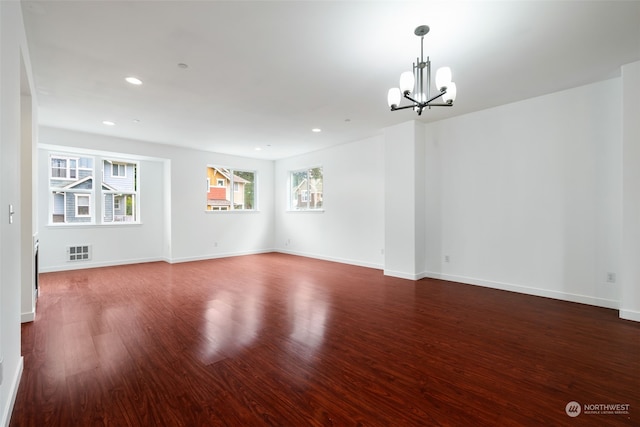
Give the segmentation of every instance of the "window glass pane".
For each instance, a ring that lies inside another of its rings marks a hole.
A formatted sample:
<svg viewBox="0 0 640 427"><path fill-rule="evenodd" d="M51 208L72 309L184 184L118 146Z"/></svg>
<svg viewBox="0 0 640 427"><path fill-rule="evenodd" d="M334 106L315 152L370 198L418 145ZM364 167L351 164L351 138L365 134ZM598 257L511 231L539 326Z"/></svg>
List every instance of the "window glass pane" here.
<svg viewBox="0 0 640 427"><path fill-rule="evenodd" d="M69 178L74 179L78 178L77 177L77 160L75 159L69 159Z"/></svg>
<svg viewBox="0 0 640 427"><path fill-rule="evenodd" d="M93 169L93 160L92 158L84 157L80 157L78 160L78 168L85 169Z"/></svg>
<svg viewBox="0 0 640 427"><path fill-rule="evenodd" d="M309 183L308 187L309 195L309 209L318 209L322 208L323 203L323 173L322 168L317 167L309 170Z"/></svg>
<svg viewBox="0 0 640 427"><path fill-rule="evenodd" d="M255 191L255 173L248 171L240 171L236 170L233 175L234 185L234 193L233 195L234 209L250 210L255 209L254 203L255 199L254 189Z"/></svg>
<svg viewBox="0 0 640 427"><path fill-rule="evenodd" d="M303 194L307 188L307 171L297 171L291 173L291 177L290 179L291 183L290 194L291 195L290 206L293 209L307 209L307 202L303 198Z"/></svg>
<svg viewBox="0 0 640 427"><path fill-rule="evenodd" d="M289 191L290 197L290 209L296 210L319 209L323 208L323 172L321 167L317 167L306 170L296 171L290 172L290 187Z"/></svg>
<svg viewBox="0 0 640 427"><path fill-rule="evenodd" d="M104 177L103 178L103 223L139 222L138 216L139 208L137 205L138 195L139 164L135 162L117 161L105 159L103 162Z"/></svg>
<svg viewBox="0 0 640 427"><path fill-rule="evenodd" d="M212 211L235 210L256 210L256 173L252 171L235 170L221 167L211 166L207 166L207 202L206 209Z"/></svg>
<svg viewBox="0 0 640 427"><path fill-rule="evenodd" d="M67 164L67 159L55 158L51 157L51 178L66 178Z"/></svg>
<svg viewBox="0 0 640 427"><path fill-rule="evenodd" d="M138 189L139 167L136 161L118 160L99 158L98 165L102 162L102 177L101 184L94 188L95 177L94 158L75 154L55 154L50 156L51 176L49 180L50 194L50 224L63 223L67 224L84 223L94 223L95 208L92 196L101 201L102 213L101 223L126 222L139 222Z"/></svg>
<svg viewBox="0 0 640 427"><path fill-rule="evenodd" d="M55 154L50 156L51 174L49 179L50 197L50 223L91 223L93 219L93 206L91 200L94 179L92 166L93 162L92 157L82 157L75 154ZM81 163L89 167L83 169L78 168Z"/></svg>

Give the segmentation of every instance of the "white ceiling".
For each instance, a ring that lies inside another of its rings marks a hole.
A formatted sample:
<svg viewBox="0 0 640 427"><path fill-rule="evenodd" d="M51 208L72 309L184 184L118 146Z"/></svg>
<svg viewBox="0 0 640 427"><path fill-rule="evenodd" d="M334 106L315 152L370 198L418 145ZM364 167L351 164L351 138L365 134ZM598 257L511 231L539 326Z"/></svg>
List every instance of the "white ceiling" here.
<svg viewBox="0 0 640 427"><path fill-rule="evenodd" d="M384 127L419 117L411 110L390 112L385 101L388 88L398 85L398 78L419 55L420 39L413 34L414 28L424 23L432 29L425 39L425 54L430 56L434 69L449 64L459 92L454 107L426 110L419 120L433 121L570 88L619 75L621 65L640 60L640 1L371 1L22 1L39 108L39 122L44 125L264 159L283 158L376 134ZM140 77L144 84L134 87L123 80L128 76ZM101 121L110 119L117 124L108 128ZM187 69L178 68L178 63L189 64ZM317 126L322 133L310 132Z"/></svg>

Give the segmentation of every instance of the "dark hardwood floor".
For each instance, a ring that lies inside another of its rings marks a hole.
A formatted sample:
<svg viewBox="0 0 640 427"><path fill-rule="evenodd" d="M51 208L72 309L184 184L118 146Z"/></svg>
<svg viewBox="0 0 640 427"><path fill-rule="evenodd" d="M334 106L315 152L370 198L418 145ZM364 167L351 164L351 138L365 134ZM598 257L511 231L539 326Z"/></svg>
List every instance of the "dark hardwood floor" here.
<svg viewBox="0 0 640 427"><path fill-rule="evenodd" d="M296 426L513 426L640 425L640 324L619 319L618 311L454 283L427 279L415 282L387 277L376 270L275 253L180 264L155 263L42 274L36 321L22 326L24 370L10 426ZM583 405L628 404L628 414L583 414L570 418L564 408L573 400Z"/></svg>

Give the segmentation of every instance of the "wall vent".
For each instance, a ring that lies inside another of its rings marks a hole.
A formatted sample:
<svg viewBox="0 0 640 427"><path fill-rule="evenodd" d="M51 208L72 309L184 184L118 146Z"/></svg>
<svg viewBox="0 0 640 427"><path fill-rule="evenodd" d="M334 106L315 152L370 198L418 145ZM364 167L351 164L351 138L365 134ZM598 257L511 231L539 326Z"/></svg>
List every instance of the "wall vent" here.
<svg viewBox="0 0 640 427"><path fill-rule="evenodd" d="M76 246L71 246L67 247L67 261L86 261L91 259L91 245L78 245Z"/></svg>

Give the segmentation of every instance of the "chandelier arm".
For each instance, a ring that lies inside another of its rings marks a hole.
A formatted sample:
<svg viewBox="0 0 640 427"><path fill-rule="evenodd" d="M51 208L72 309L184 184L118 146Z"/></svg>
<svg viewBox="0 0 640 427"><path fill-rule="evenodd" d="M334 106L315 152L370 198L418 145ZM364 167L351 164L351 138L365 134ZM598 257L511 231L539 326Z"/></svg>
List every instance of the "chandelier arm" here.
<svg viewBox="0 0 640 427"><path fill-rule="evenodd" d="M413 98L407 94L404 94L404 98L405 98L409 100L415 104L421 104L421 103Z"/></svg>
<svg viewBox="0 0 640 427"><path fill-rule="evenodd" d="M408 106L397 107L393 107L392 106L391 111L401 110L404 109L413 108L416 106L414 105L406 105Z"/></svg>
<svg viewBox="0 0 640 427"><path fill-rule="evenodd" d="M441 92L433 97L426 101L424 102L425 106L430 104L433 101L444 95L446 92L446 88L445 90Z"/></svg>

